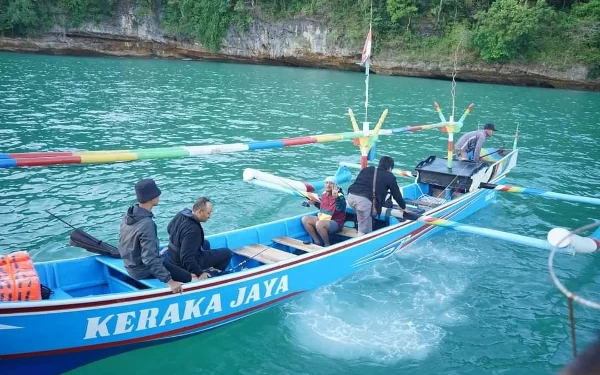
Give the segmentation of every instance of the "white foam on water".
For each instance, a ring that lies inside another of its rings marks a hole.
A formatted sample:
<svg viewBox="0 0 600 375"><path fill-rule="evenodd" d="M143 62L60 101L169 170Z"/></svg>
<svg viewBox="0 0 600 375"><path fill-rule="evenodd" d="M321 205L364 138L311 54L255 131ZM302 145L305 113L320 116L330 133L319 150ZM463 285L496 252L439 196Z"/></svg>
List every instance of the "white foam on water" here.
<svg viewBox="0 0 600 375"><path fill-rule="evenodd" d="M383 262L339 282L306 294L282 307L287 315L285 326L289 329L294 342L308 351L333 358L348 360L362 360L388 365L407 359L424 359L439 344L446 334L445 327L454 326L468 319L453 304L455 297L463 292L467 285L468 259L460 260L460 255L454 255L445 260L445 246L426 243L412 250L413 254L405 256L401 253Z"/></svg>

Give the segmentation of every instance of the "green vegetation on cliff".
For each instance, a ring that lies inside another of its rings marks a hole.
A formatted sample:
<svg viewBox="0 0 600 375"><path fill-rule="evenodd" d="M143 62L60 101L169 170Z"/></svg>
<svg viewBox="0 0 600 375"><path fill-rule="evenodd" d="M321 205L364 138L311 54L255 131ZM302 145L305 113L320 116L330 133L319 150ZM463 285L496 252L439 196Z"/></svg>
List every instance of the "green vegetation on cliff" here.
<svg viewBox="0 0 600 375"><path fill-rule="evenodd" d="M600 0L373 0L374 53L401 55L404 59L424 61L448 61L459 44L462 62L493 62L539 63L561 69L577 64L583 64L591 67L590 78L600 77ZM40 33L54 26L76 26L86 21L98 22L116 15L123 2L136 3L139 15L157 15L168 33L196 38L211 50L218 50L231 24L243 28L255 18L277 21L298 17L323 20L332 27L331 40L339 45L357 47L363 44L371 14L371 0L0 0L0 34L18 36Z"/></svg>

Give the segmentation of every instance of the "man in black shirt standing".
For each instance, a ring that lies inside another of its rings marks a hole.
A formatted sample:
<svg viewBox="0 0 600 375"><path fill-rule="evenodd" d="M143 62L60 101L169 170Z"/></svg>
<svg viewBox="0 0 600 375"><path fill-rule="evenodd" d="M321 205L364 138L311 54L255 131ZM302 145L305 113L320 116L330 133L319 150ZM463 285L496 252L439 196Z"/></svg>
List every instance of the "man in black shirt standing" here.
<svg viewBox="0 0 600 375"><path fill-rule="evenodd" d="M358 234L362 235L372 231L372 217L380 214L382 209L382 205L389 191L402 210L406 212L406 204L403 198L395 177L391 172L394 166L394 161L390 156L385 156L380 159L377 169L373 166L367 167L361 170L353 184L348 189L347 203L356 213L358 225Z"/></svg>

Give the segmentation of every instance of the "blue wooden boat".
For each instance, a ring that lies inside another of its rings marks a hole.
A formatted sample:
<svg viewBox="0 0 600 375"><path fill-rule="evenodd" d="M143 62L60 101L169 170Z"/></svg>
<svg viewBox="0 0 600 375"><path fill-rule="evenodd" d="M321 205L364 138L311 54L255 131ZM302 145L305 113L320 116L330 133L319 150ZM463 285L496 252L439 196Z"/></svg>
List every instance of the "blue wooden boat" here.
<svg viewBox="0 0 600 375"><path fill-rule="evenodd" d="M174 294L159 280L135 280L127 274L120 259L96 254L75 259L36 263L35 268L42 284L54 291L49 300L0 303L0 373L58 374L103 358L142 347L168 342L212 329L256 313L308 291L339 280L391 255L443 229L419 221L383 215L375 218L378 230L357 238L352 208L348 208L346 225L329 248L303 243L310 239L301 223L301 215L209 236L212 247L227 247L235 251L228 274L185 285L183 294ZM498 151L499 156L480 163L454 161L453 172L446 169L446 159L429 158L418 165L416 181L402 187L403 194L413 211L437 218L460 220L480 210L495 200L497 191L479 188L480 183L502 184L510 170L516 165L518 153L517 149L510 151ZM348 166L339 166L337 176L349 175ZM449 195L444 191L450 187L453 193Z"/></svg>

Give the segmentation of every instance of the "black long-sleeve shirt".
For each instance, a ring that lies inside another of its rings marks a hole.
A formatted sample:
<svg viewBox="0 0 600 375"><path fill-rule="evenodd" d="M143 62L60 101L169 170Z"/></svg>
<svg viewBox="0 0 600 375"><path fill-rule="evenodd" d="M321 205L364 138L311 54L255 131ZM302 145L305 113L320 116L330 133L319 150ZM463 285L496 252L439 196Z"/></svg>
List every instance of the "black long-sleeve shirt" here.
<svg viewBox="0 0 600 375"><path fill-rule="evenodd" d="M403 210L407 207L402 195L395 176L390 172L384 169L379 168L377 171L377 177L375 189L375 194L377 201L376 208L378 213L381 213L382 205L388 192L389 191L394 199ZM354 183L348 188L348 193L364 197L372 201L373 193L373 182L375 169L375 165L361 169Z"/></svg>

